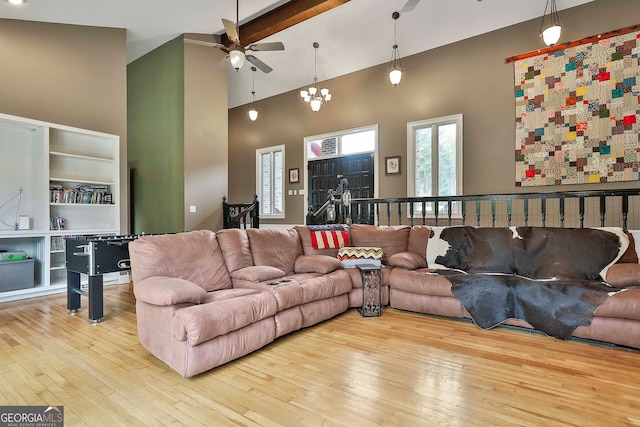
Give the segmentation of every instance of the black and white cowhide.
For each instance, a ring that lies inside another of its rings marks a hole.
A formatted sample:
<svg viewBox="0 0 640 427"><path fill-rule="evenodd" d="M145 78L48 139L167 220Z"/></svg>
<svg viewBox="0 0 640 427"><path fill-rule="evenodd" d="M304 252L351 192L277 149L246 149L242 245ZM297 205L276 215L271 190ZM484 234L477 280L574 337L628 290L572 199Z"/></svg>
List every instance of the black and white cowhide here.
<svg viewBox="0 0 640 427"><path fill-rule="evenodd" d="M628 237L621 228L554 228L532 227L484 228L464 226L456 227L436 228L427 245L427 259L429 268L444 269L438 273L445 276L452 282L452 292L461 302L479 327L491 328L511 318L524 320L537 329L557 338L567 338L576 327L589 325L597 308L614 292L604 281L608 268L622 256L629 244Z"/></svg>

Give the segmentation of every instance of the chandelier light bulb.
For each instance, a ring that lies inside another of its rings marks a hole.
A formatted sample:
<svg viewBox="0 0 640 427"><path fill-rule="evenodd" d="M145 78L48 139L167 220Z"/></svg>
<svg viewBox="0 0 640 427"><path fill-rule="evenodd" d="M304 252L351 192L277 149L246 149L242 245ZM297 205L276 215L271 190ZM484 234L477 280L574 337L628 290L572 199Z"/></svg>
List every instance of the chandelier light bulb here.
<svg viewBox="0 0 640 427"><path fill-rule="evenodd" d="M308 95L308 91L304 90L301 90L300 93L301 96L304 100Z"/></svg>
<svg viewBox="0 0 640 427"><path fill-rule="evenodd" d="M310 87L309 89L309 93L311 96L315 96L317 92L317 88L315 87Z"/></svg>
<svg viewBox="0 0 640 427"><path fill-rule="evenodd" d="M325 88L322 88L320 91L321 95L324 97L326 97L329 93L329 89Z"/></svg>
<svg viewBox="0 0 640 427"><path fill-rule="evenodd" d="M320 110L322 103L319 99L315 98L310 101L310 106L313 112L316 112Z"/></svg>

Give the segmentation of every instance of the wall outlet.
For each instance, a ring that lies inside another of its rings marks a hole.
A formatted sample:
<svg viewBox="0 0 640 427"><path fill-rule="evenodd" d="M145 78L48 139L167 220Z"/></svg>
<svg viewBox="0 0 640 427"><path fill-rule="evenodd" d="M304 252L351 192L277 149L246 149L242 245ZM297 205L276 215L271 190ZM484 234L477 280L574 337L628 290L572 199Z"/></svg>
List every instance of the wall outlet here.
<svg viewBox="0 0 640 427"><path fill-rule="evenodd" d="M195 213L196 211L196 207L195 205L191 205L189 208L189 210L191 213Z"/></svg>

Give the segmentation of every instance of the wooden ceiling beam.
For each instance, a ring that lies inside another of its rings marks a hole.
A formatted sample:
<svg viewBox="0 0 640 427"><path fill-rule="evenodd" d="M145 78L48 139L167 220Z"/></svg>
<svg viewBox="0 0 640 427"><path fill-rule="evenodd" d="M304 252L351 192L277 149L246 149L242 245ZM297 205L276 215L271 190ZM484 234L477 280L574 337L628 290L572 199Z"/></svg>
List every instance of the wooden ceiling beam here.
<svg viewBox="0 0 640 427"><path fill-rule="evenodd" d="M351 0L292 0L240 26L239 31L240 39L243 46L249 45L297 24L334 8L343 4ZM220 38L222 44L228 47L232 44L224 33Z"/></svg>

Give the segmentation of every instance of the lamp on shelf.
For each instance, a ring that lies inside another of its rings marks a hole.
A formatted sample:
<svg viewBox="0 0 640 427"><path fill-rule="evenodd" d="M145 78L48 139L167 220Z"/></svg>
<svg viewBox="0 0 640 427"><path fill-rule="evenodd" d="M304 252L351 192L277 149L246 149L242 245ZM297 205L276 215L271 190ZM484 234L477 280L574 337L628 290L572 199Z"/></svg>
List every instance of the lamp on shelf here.
<svg viewBox="0 0 640 427"><path fill-rule="evenodd" d="M328 88L323 88L319 90L316 86L317 82L317 50L319 47L318 41L313 43L315 57L314 62L314 72L313 85L306 90L301 90L300 93L302 99L310 106L311 110L315 112L319 111L322 105L324 105L330 101L332 96Z"/></svg>
<svg viewBox="0 0 640 427"><path fill-rule="evenodd" d="M255 69L257 68L252 66L251 68L252 72L252 88L250 100L250 108L248 112L251 121L255 121L258 117L258 112L255 108L255 73L257 69Z"/></svg>
<svg viewBox="0 0 640 427"><path fill-rule="evenodd" d="M392 57L390 65L389 78L392 84L396 86L400 83L402 76L403 71L398 48L397 39L397 20L401 14L397 11L392 13L392 17L394 20L394 43L392 53Z"/></svg>
<svg viewBox="0 0 640 427"><path fill-rule="evenodd" d="M540 35L543 39L545 44L548 46L553 46L559 41L561 33L561 28L560 24L555 0L547 0L543 17L541 24L540 31ZM547 10L549 10L550 25L545 28L545 19L547 16ZM551 3L551 7L549 9L549 3Z"/></svg>

